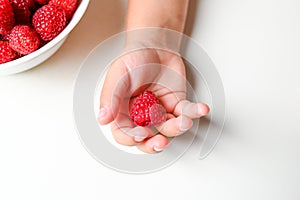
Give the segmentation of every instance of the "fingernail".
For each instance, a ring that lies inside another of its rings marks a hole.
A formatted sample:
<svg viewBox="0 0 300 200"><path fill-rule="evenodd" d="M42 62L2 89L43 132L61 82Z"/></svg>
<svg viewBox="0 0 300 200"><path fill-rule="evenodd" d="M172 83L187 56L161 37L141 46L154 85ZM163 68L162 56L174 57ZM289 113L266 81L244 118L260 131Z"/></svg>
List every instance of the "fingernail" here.
<svg viewBox="0 0 300 200"><path fill-rule="evenodd" d="M134 140L137 142L142 142L145 138L146 137L134 136Z"/></svg>
<svg viewBox="0 0 300 200"><path fill-rule="evenodd" d="M184 132L188 131L190 129L188 128L182 128L182 127L178 130L183 133Z"/></svg>
<svg viewBox="0 0 300 200"><path fill-rule="evenodd" d="M154 151L159 152L163 151L163 148L157 147L159 146L155 146L153 147Z"/></svg>
<svg viewBox="0 0 300 200"><path fill-rule="evenodd" d="M105 116L106 114L106 109L105 108L101 108L98 113L98 119L99 119Z"/></svg>

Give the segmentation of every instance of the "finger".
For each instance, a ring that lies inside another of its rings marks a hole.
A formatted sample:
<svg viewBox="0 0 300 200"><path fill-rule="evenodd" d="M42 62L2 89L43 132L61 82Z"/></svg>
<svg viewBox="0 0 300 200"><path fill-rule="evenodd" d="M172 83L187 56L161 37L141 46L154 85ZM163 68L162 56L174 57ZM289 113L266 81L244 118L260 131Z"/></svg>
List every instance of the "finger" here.
<svg viewBox="0 0 300 200"><path fill-rule="evenodd" d="M137 126L135 127L132 121L133 120L130 120L128 116L124 114L120 114L114 123L112 123L111 128L112 134L116 142L123 145L129 146L133 146L154 135L154 134L150 128L146 127Z"/></svg>
<svg viewBox="0 0 300 200"><path fill-rule="evenodd" d="M119 59L111 65L111 66L107 73L101 93L100 100L100 109L98 115L98 122L103 125L109 123L113 121L120 107L121 102L124 100L127 88L128 88L128 82L129 82L126 76L126 67L124 67L124 63Z"/></svg>
<svg viewBox="0 0 300 200"><path fill-rule="evenodd" d="M123 128L113 129L112 127L112 134L116 142L122 145L129 146L134 146L140 143L150 136L152 136L153 135L151 129L146 128L138 126L137 127L130 129L132 128Z"/></svg>
<svg viewBox="0 0 300 200"><path fill-rule="evenodd" d="M179 135L185 132L190 129L193 125L193 122L191 118L190 118L186 116L182 115L176 118L172 118L163 123L161 126L157 127L158 131L164 135L168 137L174 137Z"/></svg>
<svg viewBox="0 0 300 200"><path fill-rule="evenodd" d="M160 134L158 134L150 138L144 142L138 145L137 146L138 149L146 153L157 153L163 151L168 145L168 139L164 136Z"/></svg>
<svg viewBox="0 0 300 200"><path fill-rule="evenodd" d="M112 132L112 134L116 142L122 145L130 146L134 146L143 141L147 138L153 136L151 129L143 127L138 126L133 128L115 128L113 125L111 128Z"/></svg>
<svg viewBox="0 0 300 200"><path fill-rule="evenodd" d="M203 103L194 103L187 100L181 100L176 106L174 110L174 114L177 116L182 115L184 115L190 118L199 118L208 114L210 110L208 106L209 105L207 105Z"/></svg>

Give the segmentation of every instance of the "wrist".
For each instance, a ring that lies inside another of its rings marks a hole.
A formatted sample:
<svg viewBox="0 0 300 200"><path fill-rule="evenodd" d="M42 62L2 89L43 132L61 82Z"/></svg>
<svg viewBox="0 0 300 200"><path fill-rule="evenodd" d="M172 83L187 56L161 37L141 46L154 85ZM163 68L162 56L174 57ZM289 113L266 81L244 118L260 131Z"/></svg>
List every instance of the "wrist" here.
<svg viewBox="0 0 300 200"><path fill-rule="evenodd" d="M155 27L143 27L145 28L140 28L132 30L126 31L126 38L125 49L126 51L130 51L143 48L151 48L156 49L165 50L178 54L178 53L180 49L181 41L183 34L183 33L169 29L165 28Z"/></svg>

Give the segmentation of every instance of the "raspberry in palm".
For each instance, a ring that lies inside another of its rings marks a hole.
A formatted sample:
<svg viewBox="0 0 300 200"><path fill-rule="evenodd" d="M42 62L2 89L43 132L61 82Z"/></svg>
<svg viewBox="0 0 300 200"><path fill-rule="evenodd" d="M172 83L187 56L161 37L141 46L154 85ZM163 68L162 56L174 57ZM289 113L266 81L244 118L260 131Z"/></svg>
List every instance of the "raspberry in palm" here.
<svg viewBox="0 0 300 200"><path fill-rule="evenodd" d="M147 90L138 96L130 111L130 116L136 125L141 126L146 126L159 125L165 121L166 120L166 116L165 111L163 107L160 103L156 96L155 96L151 91Z"/></svg>

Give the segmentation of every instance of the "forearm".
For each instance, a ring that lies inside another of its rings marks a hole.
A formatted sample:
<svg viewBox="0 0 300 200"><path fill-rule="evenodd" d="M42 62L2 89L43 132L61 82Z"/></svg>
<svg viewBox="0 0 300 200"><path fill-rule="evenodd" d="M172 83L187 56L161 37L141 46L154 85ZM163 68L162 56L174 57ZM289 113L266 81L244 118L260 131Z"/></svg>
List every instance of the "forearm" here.
<svg viewBox="0 0 300 200"><path fill-rule="evenodd" d="M175 52L179 52L182 35L184 29L187 13L188 6L189 0L129 0L128 5L127 19L126 28L127 32L126 39L126 46L127 50L143 47L155 48L160 49L164 49Z"/></svg>
<svg viewBox="0 0 300 200"><path fill-rule="evenodd" d="M126 29L129 30L140 28L151 27L155 27L166 28L181 32L183 32L186 18L187 14L188 4L189 0L128 0L127 24Z"/></svg>

